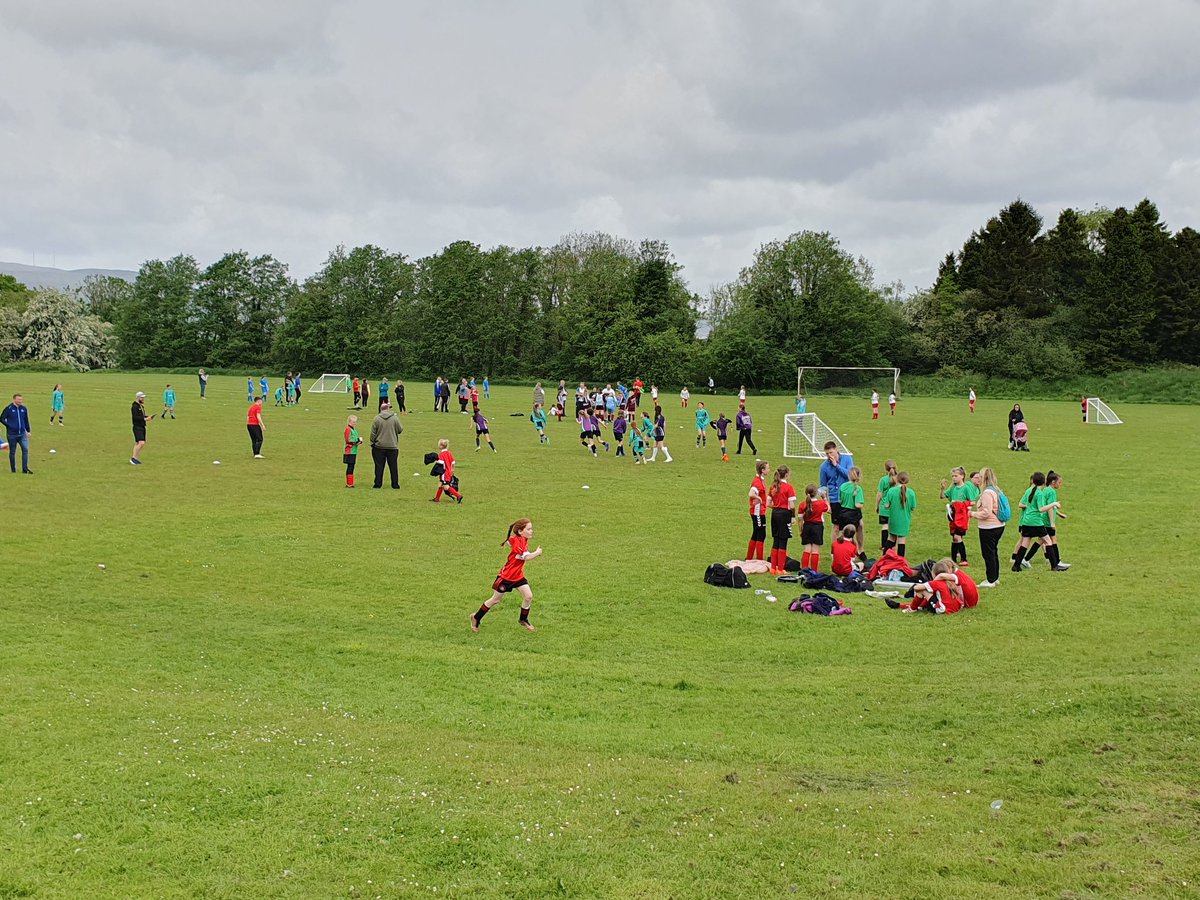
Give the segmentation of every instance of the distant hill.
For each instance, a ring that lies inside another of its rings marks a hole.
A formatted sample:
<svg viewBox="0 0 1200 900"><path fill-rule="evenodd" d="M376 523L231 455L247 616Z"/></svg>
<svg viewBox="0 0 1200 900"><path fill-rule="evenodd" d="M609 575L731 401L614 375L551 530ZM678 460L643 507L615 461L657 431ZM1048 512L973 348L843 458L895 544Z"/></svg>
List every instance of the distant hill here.
<svg viewBox="0 0 1200 900"><path fill-rule="evenodd" d="M117 277L133 283L138 273L129 270L93 269L64 270L56 268L4 262L0 262L0 274L9 274L32 289L43 288L52 288L67 290L81 286L88 277L92 275Z"/></svg>

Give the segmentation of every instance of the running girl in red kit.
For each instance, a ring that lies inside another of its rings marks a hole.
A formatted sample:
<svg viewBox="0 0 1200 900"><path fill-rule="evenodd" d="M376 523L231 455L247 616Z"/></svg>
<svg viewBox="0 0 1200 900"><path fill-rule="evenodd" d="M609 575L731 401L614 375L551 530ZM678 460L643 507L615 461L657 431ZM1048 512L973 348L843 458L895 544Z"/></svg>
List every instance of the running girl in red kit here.
<svg viewBox="0 0 1200 900"><path fill-rule="evenodd" d="M542 555L543 550L539 545L533 552L527 549L534 532L530 518L522 518L510 524L505 542L509 547L508 557L492 586L492 594L470 618L470 627L473 632L478 632L482 618L495 606L501 602L505 594L514 591L518 592L522 599L519 622L522 627L531 632L536 630L528 618L533 597L532 591L523 573L523 566L526 561Z"/></svg>
<svg viewBox="0 0 1200 900"><path fill-rule="evenodd" d="M446 438L438 441L438 460L442 465L443 469L439 476L439 486L434 498L431 498L431 502L439 502L444 491L455 499L460 505L463 499L461 493L453 486L453 468L455 460L449 449L449 442Z"/></svg>

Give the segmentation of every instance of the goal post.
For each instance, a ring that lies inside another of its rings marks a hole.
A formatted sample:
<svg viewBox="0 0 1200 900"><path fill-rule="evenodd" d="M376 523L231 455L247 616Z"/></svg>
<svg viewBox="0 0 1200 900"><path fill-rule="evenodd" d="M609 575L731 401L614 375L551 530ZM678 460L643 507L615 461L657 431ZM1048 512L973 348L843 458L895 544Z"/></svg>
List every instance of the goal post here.
<svg viewBox="0 0 1200 900"><path fill-rule="evenodd" d="M1097 397L1088 397L1086 401L1086 414L1085 423L1090 424L1114 425L1123 424L1110 407Z"/></svg>
<svg viewBox="0 0 1200 900"><path fill-rule="evenodd" d="M348 391L351 379L348 374L327 374L322 375L312 383L308 389L308 393L344 393Z"/></svg>
<svg viewBox="0 0 1200 900"><path fill-rule="evenodd" d="M786 414L784 420L784 447L783 454L785 458L816 459L825 459L824 445L830 441L835 441L841 454L852 454L849 449L836 433L814 413Z"/></svg>
<svg viewBox="0 0 1200 900"><path fill-rule="evenodd" d="M827 366L799 366L797 376L797 396L806 395L805 373L820 372L843 373L887 373L891 381L891 390L896 396L900 396L900 377L901 369L897 367L849 367ZM819 377L817 387L821 386L821 380ZM852 387L853 385L842 385Z"/></svg>

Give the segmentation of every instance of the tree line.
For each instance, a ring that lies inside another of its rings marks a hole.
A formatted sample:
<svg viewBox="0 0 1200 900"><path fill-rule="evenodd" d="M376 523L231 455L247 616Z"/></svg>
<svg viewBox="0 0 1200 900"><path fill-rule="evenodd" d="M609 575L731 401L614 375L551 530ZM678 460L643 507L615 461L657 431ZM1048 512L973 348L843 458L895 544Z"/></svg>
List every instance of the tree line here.
<svg viewBox="0 0 1200 900"><path fill-rule="evenodd" d="M946 254L932 287L906 296L901 285L878 285L868 260L850 255L830 233L806 231L762 245L736 279L701 296L690 291L666 243L648 240L637 243L600 233L568 235L552 248L484 248L463 240L419 260L372 245L334 249L318 272L298 283L277 258L233 251L202 270L191 256L146 261L132 284L115 278L90 278L75 296L39 291L0 278L0 356L58 361L76 368L206 367L257 371L268 366L311 372L332 371L415 378L472 373L497 377L565 377L604 381L635 375L667 385L707 382L768 388L794 385L797 365L899 366L910 372L973 372L1002 377L1050 378L1169 362L1200 364L1200 235L1189 227L1171 235L1150 200L1129 209L1064 210L1048 231L1032 206L1018 199L968 237L960 250Z"/></svg>

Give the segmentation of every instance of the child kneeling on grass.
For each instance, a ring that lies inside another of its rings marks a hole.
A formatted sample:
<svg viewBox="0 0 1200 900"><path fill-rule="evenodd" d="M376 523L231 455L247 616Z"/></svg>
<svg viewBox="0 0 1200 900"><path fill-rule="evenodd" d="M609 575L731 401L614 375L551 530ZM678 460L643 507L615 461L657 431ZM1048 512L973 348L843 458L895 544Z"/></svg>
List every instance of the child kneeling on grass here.
<svg viewBox="0 0 1200 900"><path fill-rule="evenodd" d="M543 551L539 545L533 552L528 550L529 541L533 535L533 526L529 518L521 518L510 524L505 542L510 548L508 557L492 586L492 594L470 618L470 627L473 632L478 632L483 617L495 606L503 600L504 594L515 591L523 598L518 623L529 632L537 630L529 620L529 614L533 597L531 589L523 573L524 562L542 555Z"/></svg>

